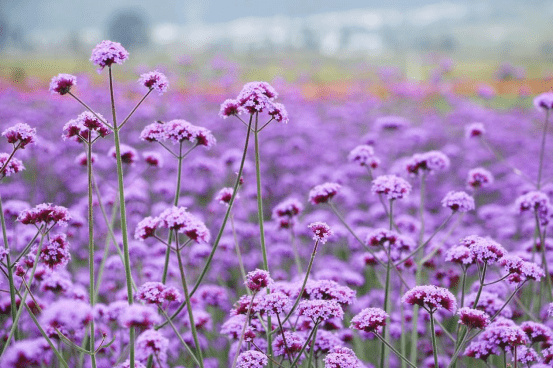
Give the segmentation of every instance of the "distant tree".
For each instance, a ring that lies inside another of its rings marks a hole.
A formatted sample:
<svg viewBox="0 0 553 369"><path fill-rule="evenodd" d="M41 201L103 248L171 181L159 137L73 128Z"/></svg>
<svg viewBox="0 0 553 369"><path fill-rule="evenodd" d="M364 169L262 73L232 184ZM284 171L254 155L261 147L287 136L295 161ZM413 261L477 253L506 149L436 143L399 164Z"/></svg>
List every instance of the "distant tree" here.
<svg viewBox="0 0 553 369"><path fill-rule="evenodd" d="M437 48L440 51L447 52L452 53L450 52L456 51L455 50L457 46L457 41L453 36L449 35L448 35L441 38L438 43Z"/></svg>
<svg viewBox="0 0 553 369"><path fill-rule="evenodd" d="M108 34L110 39L121 43L126 48L130 49L145 46L149 43L148 30L148 23L142 14L138 11L132 8L119 10L112 18L109 24Z"/></svg>

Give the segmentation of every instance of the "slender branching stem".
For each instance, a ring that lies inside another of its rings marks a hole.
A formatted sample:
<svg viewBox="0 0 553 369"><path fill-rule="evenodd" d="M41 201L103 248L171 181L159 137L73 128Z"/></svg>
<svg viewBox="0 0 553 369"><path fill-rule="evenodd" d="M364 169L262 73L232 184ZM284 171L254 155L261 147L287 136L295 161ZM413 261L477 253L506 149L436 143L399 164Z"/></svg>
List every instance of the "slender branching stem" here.
<svg viewBox="0 0 553 369"><path fill-rule="evenodd" d="M415 365L404 356L391 345L378 333L376 332L372 332L375 336L385 344L388 348L409 365L413 368L417 368Z"/></svg>

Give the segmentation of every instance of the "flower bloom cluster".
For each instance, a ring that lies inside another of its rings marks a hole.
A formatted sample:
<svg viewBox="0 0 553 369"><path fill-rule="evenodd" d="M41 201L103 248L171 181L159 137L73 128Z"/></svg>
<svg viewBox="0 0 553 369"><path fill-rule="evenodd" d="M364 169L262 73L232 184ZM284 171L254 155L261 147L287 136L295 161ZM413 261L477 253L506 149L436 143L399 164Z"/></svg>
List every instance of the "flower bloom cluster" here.
<svg viewBox="0 0 553 369"><path fill-rule="evenodd" d="M389 201L390 200L401 199L410 194L412 188L410 184L404 179L400 177L393 175L382 175L373 180L371 189L373 194L381 195L385 195Z"/></svg>
<svg viewBox="0 0 553 369"><path fill-rule="evenodd" d="M85 111L76 118L71 120L64 125L62 137L64 140L71 139L75 140L76 142L91 141L96 137L89 137L89 133L93 133L97 136L102 137L106 137L111 131L104 123L106 120L99 114L94 115L91 112Z"/></svg>
<svg viewBox="0 0 553 369"><path fill-rule="evenodd" d="M459 323L464 325L471 329L484 329L490 324L490 320L488 314L480 310L472 309L467 307L463 307L458 310L458 314L460 318Z"/></svg>
<svg viewBox="0 0 553 369"><path fill-rule="evenodd" d="M320 242L324 245L328 240L328 239L333 233L331 229L326 223L322 222L315 222L310 224L309 223L308 227L313 233L313 240Z"/></svg>
<svg viewBox="0 0 553 369"><path fill-rule="evenodd" d="M402 299L402 302L412 305L418 305L430 311L435 311L439 309L444 309L452 312L456 310L457 305L454 295L445 288L438 287L433 285L426 285L422 286L417 286L406 292Z"/></svg>
<svg viewBox="0 0 553 369"><path fill-rule="evenodd" d="M136 352L138 360L145 363L151 355L156 358L157 364L162 365L166 365L167 356L167 352L169 344L169 340L162 335L159 331L153 329L149 329L140 334L137 338L136 343Z"/></svg>
<svg viewBox="0 0 553 369"><path fill-rule="evenodd" d="M0 174L2 178L7 177L25 170L25 168L22 162L14 157L10 158L10 154L6 153L0 153L0 170L1 170Z"/></svg>
<svg viewBox="0 0 553 369"><path fill-rule="evenodd" d="M379 308L365 308L351 320L350 328L362 331L369 332L377 332L378 330L386 325L386 320L389 316L385 311Z"/></svg>
<svg viewBox="0 0 553 369"><path fill-rule="evenodd" d="M315 205L328 202L337 194L341 187L341 185L337 183L332 183L328 182L323 184L315 186L309 193L308 199L311 203Z"/></svg>
<svg viewBox="0 0 553 369"><path fill-rule="evenodd" d="M380 164L380 159L375 156L373 147L369 145L360 145L353 149L348 155L348 160L361 166L365 166L374 169L378 168Z"/></svg>
<svg viewBox="0 0 553 369"><path fill-rule="evenodd" d="M535 107L539 110L544 111L544 112L553 109L553 92L549 91L551 92L546 92L539 95L534 98L533 103Z"/></svg>
<svg viewBox="0 0 553 369"><path fill-rule="evenodd" d="M348 348L339 346L335 346L335 347L331 349L327 355L324 360L325 368L358 368L362 365L360 361L355 354L354 351Z"/></svg>
<svg viewBox="0 0 553 369"><path fill-rule="evenodd" d="M138 81L138 83L142 85L151 90L156 90L160 96L167 91L169 83L167 77L162 73L156 70L157 71L152 71L141 75Z"/></svg>
<svg viewBox="0 0 553 369"><path fill-rule="evenodd" d="M176 288L172 287L168 287L163 284L159 282L147 282L141 286L135 294L135 298L140 301L143 301L150 304L155 304L160 305L166 302L182 302L182 297L180 293Z"/></svg>
<svg viewBox="0 0 553 369"><path fill-rule="evenodd" d="M140 139L144 141L154 142L158 142L162 143L168 141L174 145L179 144L185 141L188 141L200 146L211 147L217 142L211 131L203 127L196 126L182 119L175 119L168 122L164 122L158 121L148 125L143 129L140 135Z"/></svg>
<svg viewBox="0 0 553 369"><path fill-rule="evenodd" d="M94 64L99 66L98 72L101 72L106 66L110 67L113 63L122 64L129 58L129 54L123 47L120 43L107 40L104 40L97 45L93 50L90 60Z"/></svg>
<svg viewBox="0 0 553 369"><path fill-rule="evenodd" d="M233 188L229 187L225 187L220 190L217 194L215 198L219 203L225 205L229 205L232 198L233 192ZM237 194L235 198L239 198L239 194Z"/></svg>
<svg viewBox="0 0 553 369"><path fill-rule="evenodd" d="M273 284L274 282L270 276L269 272L259 269L255 269L257 270L252 271L247 274L245 283L248 288L253 292L257 292L264 288L266 288Z"/></svg>
<svg viewBox="0 0 553 369"><path fill-rule="evenodd" d="M299 333L295 332L286 331L284 334L284 339L281 334L276 336L273 342L273 352L275 356L290 355L296 354L300 351L304 344L305 340Z"/></svg>
<svg viewBox="0 0 553 369"><path fill-rule="evenodd" d="M484 125L481 123L478 122L467 125L465 128L465 134L466 138L469 138L480 137L484 135L486 131Z"/></svg>
<svg viewBox="0 0 553 369"><path fill-rule="evenodd" d="M535 263L529 262L524 260L518 256L514 255L507 255L500 259L499 263L509 274L508 281L512 283L519 283L523 281L530 280L535 280L539 281L543 277L545 276L544 270Z"/></svg>
<svg viewBox="0 0 553 369"><path fill-rule="evenodd" d="M266 355L261 352L254 350L250 350L243 352L238 356L236 364L236 368L261 368L265 367L268 363L268 359Z"/></svg>
<svg viewBox="0 0 553 369"><path fill-rule="evenodd" d="M132 304L134 305L128 305L124 311L119 317L119 324L123 327L127 328L131 327L148 329L152 328L154 324L160 323L160 318L156 310L152 306L148 305Z"/></svg>
<svg viewBox="0 0 553 369"><path fill-rule="evenodd" d="M56 270L66 266L71 259L71 256L69 252L69 244L67 240L67 236L64 234L59 234L54 236L51 236L49 240L43 245L39 260L51 269ZM36 254L38 251L38 245L33 248L33 252Z"/></svg>
<svg viewBox="0 0 553 369"><path fill-rule="evenodd" d="M442 201L442 206L445 207L450 208L452 211L464 213L475 209L475 205L474 198L465 192L461 191L450 191L445 196Z"/></svg>
<svg viewBox="0 0 553 369"><path fill-rule="evenodd" d="M475 261L482 263L486 263L491 265L497 262L506 254L506 250L498 243L494 241L489 238L485 238L477 236L468 236L463 239L461 243L469 248L471 255Z"/></svg>
<svg viewBox="0 0 553 369"><path fill-rule="evenodd" d="M301 301L298 307L297 313L301 316L305 316L316 322L319 321L325 321L334 318L343 319L344 313L342 307L336 301L332 300L309 300L307 301Z"/></svg>
<svg viewBox="0 0 553 369"><path fill-rule="evenodd" d="M157 217L147 217L138 224L135 231L135 238L141 240L154 236L157 229L162 228L173 230L184 234L196 242L201 243L209 242L210 237L210 233L205 224L192 214L187 211L185 207L173 207L164 211Z"/></svg>
<svg viewBox="0 0 553 369"><path fill-rule="evenodd" d="M2 136L5 136L8 142L21 149L23 149L29 144L35 143L36 135L36 129L31 127L25 123L18 123L13 126L8 128L2 132Z"/></svg>
<svg viewBox="0 0 553 369"><path fill-rule="evenodd" d="M280 228L288 228L292 227L296 219L304 209L303 204L298 200L294 198L290 198L281 202L274 207L272 213L272 217L278 224Z"/></svg>
<svg viewBox="0 0 553 369"><path fill-rule="evenodd" d="M31 224L35 225L39 228L43 226L48 227L54 224L62 225L66 225L71 218L67 208L61 206L57 206L47 203L36 205L35 207L21 212L17 220L24 224Z"/></svg>
<svg viewBox="0 0 553 369"><path fill-rule="evenodd" d="M487 170L483 168L475 168L470 170L468 174L467 185L472 188L484 188L489 187L493 183L494 179L493 174Z"/></svg>
<svg viewBox="0 0 553 369"><path fill-rule="evenodd" d="M122 163L132 165L138 160L138 153L134 148L130 146L125 144L121 144L120 147L120 151L121 159ZM114 145L108 152L108 156L114 159L118 158L117 157L116 147Z"/></svg>
<svg viewBox="0 0 553 369"><path fill-rule="evenodd" d="M420 175L424 173L433 173L447 170L450 165L450 161L448 157L443 153L439 151L428 151L430 152L415 154L409 159L406 164L406 169L409 174L416 176Z"/></svg>
<svg viewBox="0 0 553 369"><path fill-rule="evenodd" d="M60 74L57 76L53 77L50 83L49 89L50 93L55 94L64 95L70 92L71 88L76 85L77 79L74 75L66 74Z"/></svg>

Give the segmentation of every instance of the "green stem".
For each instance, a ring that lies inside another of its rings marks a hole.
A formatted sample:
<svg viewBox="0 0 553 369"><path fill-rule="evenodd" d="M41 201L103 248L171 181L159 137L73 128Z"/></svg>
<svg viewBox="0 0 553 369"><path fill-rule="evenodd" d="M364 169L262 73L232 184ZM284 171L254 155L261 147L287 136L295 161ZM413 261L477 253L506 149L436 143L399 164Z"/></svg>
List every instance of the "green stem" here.
<svg viewBox="0 0 553 369"><path fill-rule="evenodd" d="M124 190L124 183L120 144L119 129L117 125L117 121L114 95L112 69L110 64L109 69L109 82L111 102L111 106L113 121L113 128L116 153L117 169L118 183L119 201L123 247L123 251L125 268L125 272L127 289L127 296L129 305L132 305L134 301L132 285L132 275L130 263L127 222L126 217L126 210ZM135 349L134 345L135 335L135 328L130 326L130 339L129 343L130 351L130 367L135 368Z"/></svg>
<svg viewBox="0 0 553 369"><path fill-rule="evenodd" d="M387 253L386 277L385 284L384 307L384 312L390 313L389 309L390 307L390 284L391 260L391 250L388 248ZM389 357L389 353L386 345L383 340L381 347L380 367L388 367L387 358ZM392 231L393 223L393 200L389 200L389 227ZM389 330L387 330L386 324L382 329L382 333L386 340L389 340Z"/></svg>
<svg viewBox="0 0 553 369"><path fill-rule="evenodd" d="M431 333L433 350L433 354L434 358L435 368L439 368L438 362L438 358L437 347L435 330L434 321L434 314L431 310L430 313Z"/></svg>
<svg viewBox="0 0 553 369"><path fill-rule="evenodd" d="M413 368L417 368L415 365L399 352L391 345L379 334L376 332L371 332L380 340L392 351L397 355L404 361Z"/></svg>
<svg viewBox="0 0 553 369"><path fill-rule="evenodd" d="M264 269L269 273L269 267L268 262L265 242L264 225L263 204L262 195L261 180L260 165L259 144L258 119L258 115L256 112L255 119L254 137L255 143L255 154L256 176L257 195L258 215L260 234L261 248L263 257L263 261Z"/></svg>
<svg viewBox="0 0 553 369"><path fill-rule="evenodd" d="M547 287L548 295L549 299L551 299L553 295L553 289L546 256L545 251L546 251L545 242L545 238L543 233L541 229L539 217L537 211L534 212L535 215L536 225L539 235L541 248L542 263L544 268L545 274L545 283Z"/></svg>
<svg viewBox="0 0 553 369"><path fill-rule="evenodd" d="M93 196L92 173L92 144L87 141L87 171L88 193L88 233L89 238L88 242L89 254L89 296L91 308L94 309L95 293L95 280L94 257L94 230L93 207ZM93 368L96 368L96 356L94 352L95 348L95 335L94 318L92 318L90 325L90 338L91 364ZM92 132L89 128L88 133L88 138L91 139Z"/></svg>
<svg viewBox="0 0 553 369"><path fill-rule="evenodd" d="M291 242L293 250L296 266L298 270L298 275L304 274L302 269L300 256L297 248L296 239L294 228L294 225L292 225L291 232Z"/></svg>
<svg viewBox="0 0 553 369"><path fill-rule="evenodd" d="M190 296L189 294L185 276L184 267L182 260L178 239L178 235L175 235L176 247L177 258L180 270L181 280L183 287L185 299L186 304L189 317L191 330L198 357L200 363L200 367L204 368L202 353L198 337L193 315L192 307L190 301Z"/></svg>
<svg viewBox="0 0 553 369"><path fill-rule="evenodd" d="M540 148L539 169L538 174L537 187L538 191L541 187L542 171L543 167L543 163L545 151L546 135L548 126L549 114L549 110L546 110L546 115L542 137L541 145Z"/></svg>
<svg viewBox="0 0 553 369"><path fill-rule="evenodd" d="M291 365L291 367L296 367L298 362L301 357L307 346L311 340L321 321L319 318L316 322L314 327L307 339L304 345L303 345L296 358ZM313 344L314 346L314 341Z"/></svg>
<svg viewBox="0 0 553 369"><path fill-rule="evenodd" d="M479 301L480 296L483 289L484 285L485 276L487 268L487 262L485 262L484 265L480 282L480 285L472 308L475 310Z"/></svg>
<svg viewBox="0 0 553 369"><path fill-rule="evenodd" d="M10 297L10 307L12 322L15 322L17 311L15 292L16 292L15 284L13 275L13 271L9 249L9 244L8 240L4 213L2 203L2 199L0 194L0 217L2 229L2 233L4 242L4 246L7 252L6 259L8 272L8 276ZM14 339L17 340L19 339L19 333L16 327L14 334Z"/></svg>
<svg viewBox="0 0 553 369"><path fill-rule="evenodd" d="M309 355L307 367L309 368L311 367L312 359L314 354L314 350L317 336L318 326L314 328L314 331L313 338ZM317 365L313 366L316 367L316 366Z"/></svg>
<svg viewBox="0 0 553 369"><path fill-rule="evenodd" d="M454 366L457 359L466 341L466 340L470 333L470 329L469 329L464 328L461 337L461 339L458 346L457 346L453 356L448 366L448 368L450 368Z"/></svg>
<svg viewBox="0 0 553 369"><path fill-rule="evenodd" d="M234 218L231 212L230 217L231 228L235 245L235 248L239 265L240 271L244 284L246 283L246 274L242 259L240 248L238 241L234 223ZM251 294L250 290L246 289L249 295L250 294Z"/></svg>
<svg viewBox="0 0 553 369"><path fill-rule="evenodd" d="M202 366L200 362L192 350L186 342L185 342L177 328L175 326L171 319L168 315L164 310L160 308L159 310L160 310L162 314L168 322L181 342L193 359L198 366L200 367Z"/></svg>

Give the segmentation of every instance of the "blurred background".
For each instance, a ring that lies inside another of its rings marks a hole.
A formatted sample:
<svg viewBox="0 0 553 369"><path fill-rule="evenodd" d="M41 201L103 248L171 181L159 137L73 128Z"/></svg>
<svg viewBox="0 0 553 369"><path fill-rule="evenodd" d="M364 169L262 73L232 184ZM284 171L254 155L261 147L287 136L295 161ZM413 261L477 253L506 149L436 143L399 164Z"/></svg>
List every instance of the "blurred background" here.
<svg viewBox="0 0 553 369"><path fill-rule="evenodd" d="M108 39L120 42L136 57L130 60L153 66L165 65L202 71L196 78L207 82L216 70L232 71L240 79L271 79L278 76L295 81L302 80L317 83L358 79L365 73L376 73L378 66L395 67L404 77L419 80L431 78L435 64L449 64L454 77L478 81L527 80L530 90L543 90L543 81L550 76L549 66L553 60L553 2L540 0L449 0L390 0L385 2L372 0L282 0L278 1L226 0L147 1L103 0L77 2L70 0L0 0L0 76L18 81L31 75L38 78L49 77L58 72L74 72L92 69L88 61L91 49L101 40Z"/></svg>

